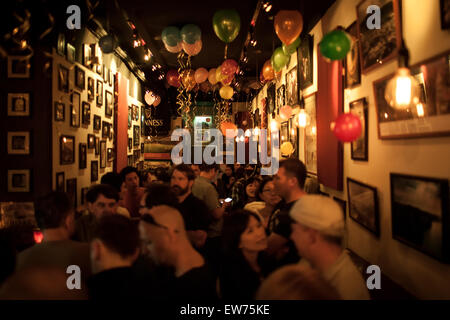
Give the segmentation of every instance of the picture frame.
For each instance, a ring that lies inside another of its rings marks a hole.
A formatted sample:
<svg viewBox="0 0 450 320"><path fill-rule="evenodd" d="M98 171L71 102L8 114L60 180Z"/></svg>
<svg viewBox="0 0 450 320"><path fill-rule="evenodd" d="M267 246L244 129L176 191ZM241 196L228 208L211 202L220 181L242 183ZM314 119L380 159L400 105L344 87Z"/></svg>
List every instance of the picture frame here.
<svg viewBox="0 0 450 320"><path fill-rule="evenodd" d="M355 140L351 144L351 159L361 161L368 161L368 104L366 98L362 98L357 100L350 102L349 106L350 112L358 116L360 120L362 128L361 135Z"/></svg>
<svg viewBox="0 0 450 320"><path fill-rule="evenodd" d="M87 102L83 101L82 104L82 123L85 125L89 125L91 122L91 105Z"/></svg>
<svg viewBox="0 0 450 320"><path fill-rule="evenodd" d="M441 25L441 29L444 30L449 30L450 28L450 1L448 0L440 0L440 11Z"/></svg>
<svg viewBox="0 0 450 320"><path fill-rule="evenodd" d="M71 96L71 106L70 121L70 125L73 127L80 127L80 117L81 97L79 93L75 91L74 91Z"/></svg>
<svg viewBox="0 0 450 320"><path fill-rule="evenodd" d="M85 204L86 202L86 197L87 193L89 190L89 188L87 187L83 187L85 188L81 188L81 205Z"/></svg>
<svg viewBox="0 0 450 320"><path fill-rule="evenodd" d="M112 116L113 112L113 104L112 93L109 91L105 90L105 116L109 118Z"/></svg>
<svg viewBox="0 0 450 320"><path fill-rule="evenodd" d="M88 77L87 86L87 96L89 101L93 101L95 96L94 81L95 80L91 77Z"/></svg>
<svg viewBox="0 0 450 320"><path fill-rule="evenodd" d="M100 150L99 144L100 140L100 138L99 137L95 137L95 156L98 156L100 152L99 150Z"/></svg>
<svg viewBox="0 0 450 320"><path fill-rule="evenodd" d="M388 61L396 57L401 37L400 30L399 0L362 0L356 7L357 24L360 53L360 58L362 74L366 74ZM367 18L371 16L367 12L367 8L371 5L376 5L380 8L382 13L381 18L382 29L367 29Z"/></svg>
<svg viewBox="0 0 450 320"><path fill-rule="evenodd" d="M101 80L97 80L96 84L96 97L97 95L96 103L98 107L101 107L103 104L103 82Z"/></svg>
<svg viewBox="0 0 450 320"><path fill-rule="evenodd" d="M95 147L95 142L96 136L92 134L88 134L87 141L87 148L90 149L94 149Z"/></svg>
<svg viewBox="0 0 450 320"><path fill-rule="evenodd" d="M307 124L304 129L304 152L305 166L307 170L307 173L317 176L317 136L316 113L316 96L317 95L314 94L304 97L305 105L305 112L308 116L309 122L308 120Z"/></svg>
<svg viewBox="0 0 450 320"><path fill-rule="evenodd" d="M79 143L79 169L85 169L87 166L87 147L86 143Z"/></svg>
<svg viewBox="0 0 450 320"><path fill-rule="evenodd" d="M113 148L108 148L107 151L107 161L110 162L114 160L114 153Z"/></svg>
<svg viewBox="0 0 450 320"><path fill-rule="evenodd" d="M346 30L347 34L349 34L352 40L351 48L346 57L343 61L344 75L344 89L350 89L361 84L361 67L359 49L359 43L357 26L355 20Z"/></svg>
<svg viewBox="0 0 450 320"><path fill-rule="evenodd" d="M63 92L68 93L69 91L69 69L64 66L60 64L58 66L58 90Z"/></svg>
<svg viewBox="0 0 450 320"><path fill-rule="evenodd" d="M28 131L10 131L8 132L7 133L7 154L12 155L28 155L31 153L30 148L30 132Z"/></svg>
<svg viewBox="0 0 450 320"><path fill-rule="evenodd" d="M74 77L75 75L75 80L74 82L76 87L82 91L85 89L85 71L76 65L75 68Z"/></svg>
<svg viewBox="0 0 450 320"><path fill-rule="evenodd" d="M377 190L376 188L355 180L351 178L347 177L347 189L349 208L349 214L350 218L378 237L380 233L379 216Z"/></svg>
<svg viewBox="0 0 450 320"><path fill-rule="evenodd" d="M280 114L279 113L280 108L284 106L285 104L285 86L283 83L277 90L277 97L276 110L276 114Z"/></svg>
<svg viewBox="0 0 450 320"><path fill-rule="evenodd" d="M276 83L272 82L268 84L267 91L267 105L269 114L270 114L274 115L275 109L275 102L276 104L275 98L276 100L275 93L275 84Z"/></svg>
<svg viewBox="0 0 450 320"><path fill-rule="evenodd" d="M133 146L139 146L140 142L140 130L139 126L135 125L133 127Z"/></svg>
<svg viewBox="0 0 450 320"><path fill-rule="evenodd" d="M296 106L299 102L298 91L298 83L297 79L298 73L297 66L296 66L286 73L286 105L288 105L292 107Z"/></svg>
<svg viewBox="0 0 450 320"><path fill-rule="evenodd" d="M289 120L289 140L291 143L294 149L293 157L297 159L299 159L299 140L300 134L299 129L297 125L295 125L295 117L291 117Z"/></svg>
<svg viewBox="0 0 450 320"><path fill-rule="evenodd" d="M13 170L7 170L7 192L13 193L17 192L22 193L26 193L31 192L31 169L15 169Z"/></svg>
<svg viewBox="0 0 450 320"><path fill-rule="evenodd" d="M393 76L393 74L387 76L373 82L374 97L376 106L378 134L379 139L396 139L417 138L441 136L446 136L450 135L450 97L444 93L450 91L450 83L443 79L449 79L450 75L450 50L410 67L411 74L419 83L421 91L420 103L407 110L401 110L392 108L387 102L384 96L386 87L388 82Z"/></svg>
<svg viewBox="0 0 450 320"><path fill-rule="evenodd" d="M75 62L76 60L76 50L74 46L72 44L68 43L67 42L66 49L66 56L68 61L71 62Z"/></svg>
<svg viewBox="0 0 450 320"><path fill-rule="evenodd" d="M298 81L298 86L301 91L305 89L313 84L313 60L314 58L313 53L314 43L314 39L313 35L305 34L301 39L299 47L297 51Z"/></svg>
<svg viewBox="0 0 450 320"><path fill-rule="evenodd" d="M280 145L290 140L289 133L289 122L287 121L283 122L282 122L280 126Z"/></svg>
<svg viewBox="0 0 450 320"><path fill-rule="evenodd" d="M63 32L62 34L61 31L58 35L57 40L57 46L56 50L57 54L61 56L65 56L66 42L65 36Z"/></svg>
<svg viewBox="0 0 450 320"><path fill-rule="evenodd" d="M128 109L128 129L130 129L132 125L133 114L133 110L131 106L129 106Z"/></svg>
<svg viewBox="0 0 450 320"><path fill-rule="evenodd" d="M393 238L417 250L445 263L450 263L449 207L449 183L448 179L444 179L409 175L394 173L390 173L391 199L392 233Z"/></svg>
<svg viewBox="0 0 450 320"><path fill-rule="evenodd" d="M132 116L132 120L137 121L139 119L138 110L137 106L136 105L132 105L132 110L133 114Z"/></svg>
<svg viewBox="0 0 450 320"><path fill-rule="evenodd" d="M91 182L95 182L98 181L98 160L92 160L91 163Z"/></svg>
<svg viewBox="0 0 450 320"><path fill-rule="evenodd" d="M60 165L66 165L73 164L75 161L75 138L74 136L62 135L60 138Z"/></svg>
<svg viewBox="0 0 450 320"><path fill-rule="evenodd" d="M89 44L83 44L83 65L89 68L91 68L92 60L92 50Z"/></svg>
<svg viewBox="0 0 450 320"><path fill-rule="evenodd" d="M28 93L8 93L7 97L8 101L7 106L7 116L22 117L30 116L30 94Z"/></svg>
<svg viewBox="0 0 450 320"><path fill-rule="evenodd" d="M133 142L132 138L128 138L128 150L131 151L133 146Z"/></svg>
<svg viewBox="0 0 450 320"><path fill-rule="evenodd" d="M74 208L78 207L77 206L77 178L66 179L66 192L70 199L73 204Z"/></svg>
<svg viewBox="0 0 450 320"><path fill-rule="evenodd" d="M110 133L110 124L108 122L104 121L102 121L102 138L108 138Z"/></svg>
<svg viewBox="0 0 450 320"><path fill-rule="evenodd" d="M106 140L101 140L100 143L100 168L105 168L106 166L107 159L106 156Z"/></svg>
<svg viewBox="0 0 450 320"><path fill-rule="evenodd" d="M101 117L97 115L94 115L93 120L93 127L94 131L100 131L101 127Z"/></svg>
<svg viewBox="0 0 450 320"><path fill-rule="evenodd" d="M7 59L7 64L8 78L30 78L30 59L25 57L26 56L8 56Z"/></svg>
<svg viewBox="0 0 450 320"><path fill-rule="evenodd" d="M54 120L57 121L65 121L65 105L64 103L59 101L55 101L54 104Z"/></svg>
<svg viewBox="0 0 450 320"><path fill-rule="evenodd" d="M58 172L56 173L55 186L55 190L59 192L65 192L65 176L64 172Z"/></svg>
<svg viewBox="0 0 450 320"><path fill-rule="evenodd" d="M341 208L343 213L344 219L345 222L346 220L347 213L346 215L347 207L347 203L346 201L335 196L333 196L333 200L336 201Z"/></svg>

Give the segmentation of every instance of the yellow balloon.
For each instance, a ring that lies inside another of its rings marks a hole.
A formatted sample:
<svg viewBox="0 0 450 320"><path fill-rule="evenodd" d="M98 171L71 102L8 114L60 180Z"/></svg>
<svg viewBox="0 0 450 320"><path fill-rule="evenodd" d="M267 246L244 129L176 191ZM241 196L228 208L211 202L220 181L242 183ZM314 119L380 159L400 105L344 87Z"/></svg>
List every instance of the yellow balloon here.
<svg viewBox="0 0 450 320"><path fill-rule="evenodd" d="M294 149L291 143L292 142L285 142L280 146L281 155L285 157L289 157L294 151Z"/></svg>
<svg viewBox="0 0 450 320"><path fill-rule="evenodd" d="M221 81L227 78L227 76L225 75L223 75L221 71L222 71L222 66L219 66L216 70L216 78L217 82L223 82Z"/></svg>
<svg viewBox="0 0 450 320"><path fill-rule="evenodd" d="M234 93L233 89L229 86L224 86L220 89L219 93L222 98L227 100L232 98L232 97Z"/></svg>

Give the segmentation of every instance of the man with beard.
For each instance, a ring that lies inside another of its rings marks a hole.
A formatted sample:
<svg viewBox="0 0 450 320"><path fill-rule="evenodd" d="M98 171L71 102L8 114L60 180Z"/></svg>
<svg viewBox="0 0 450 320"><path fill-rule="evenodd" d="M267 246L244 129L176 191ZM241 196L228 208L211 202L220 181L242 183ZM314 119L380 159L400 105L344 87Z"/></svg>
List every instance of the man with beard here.
<svg viewBox="0 0 450 320"><path fill-rule="evenodd" d="M170 185L172 190L177 197L181 214L183 218L187 232L189 238L196 248L200 248L204 246L207 236L207 228L211 221L211 217L209 211L204 202L193 195L191 191L195 178L195 174L189 166L184 164L180 164L173 169Z"/></svg>

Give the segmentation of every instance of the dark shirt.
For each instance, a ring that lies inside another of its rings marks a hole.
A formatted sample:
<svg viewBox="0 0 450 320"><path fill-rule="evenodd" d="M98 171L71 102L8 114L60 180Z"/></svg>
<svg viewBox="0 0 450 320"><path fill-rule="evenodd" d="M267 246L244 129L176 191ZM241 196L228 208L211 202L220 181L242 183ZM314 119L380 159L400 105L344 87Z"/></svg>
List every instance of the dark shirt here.
<svg viewBox="0 0 450 320"><path fill-rule="evenodd" d="M83 242L89 242L93 239L94 233L97 223L97 219L93 214L89 213L77 213L75 219L75 232L73 236L72 235L72 240Z"/></svg>
<svg viewBox="0 0 450 320"><path fill-rule="evenodd" d="M191 193L180 205L180 211L183 217L185 225L185 230L203 230L207 232L208 226L211 222L211 215L209 211L204 202L196 197Z"/></svg>
<svg viewBox="0 0 450 320"><path fill-rule="evenodd" d="M171 298L178 301L217 301L216 280L212 274L207 264L200 267L191 269L180 277L173 277L170 293Z"/></svg>

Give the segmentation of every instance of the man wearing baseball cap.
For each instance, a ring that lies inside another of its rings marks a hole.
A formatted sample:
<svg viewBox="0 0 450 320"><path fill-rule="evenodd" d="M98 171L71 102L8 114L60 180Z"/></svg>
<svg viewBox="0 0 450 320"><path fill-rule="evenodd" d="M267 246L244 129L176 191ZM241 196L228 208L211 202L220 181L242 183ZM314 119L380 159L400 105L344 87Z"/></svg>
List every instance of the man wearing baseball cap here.
<svg viewBox="0 0 450 320"><path fill-rule="evenodd" d="M365 299L370 299L366 285L361 274L352 261L350 257L342 247L342 240L345 232L344 215L339 205L331 198L320 195L303 195L293 206L290 211L290 216L293 220L291 237L300 255L306 259L312 266L321 272L323 276L332 286L336 288L342 299L348 300Z"/></svg>

